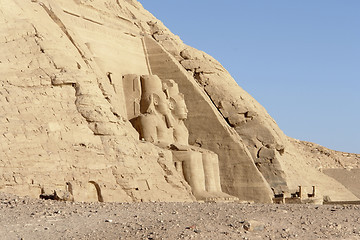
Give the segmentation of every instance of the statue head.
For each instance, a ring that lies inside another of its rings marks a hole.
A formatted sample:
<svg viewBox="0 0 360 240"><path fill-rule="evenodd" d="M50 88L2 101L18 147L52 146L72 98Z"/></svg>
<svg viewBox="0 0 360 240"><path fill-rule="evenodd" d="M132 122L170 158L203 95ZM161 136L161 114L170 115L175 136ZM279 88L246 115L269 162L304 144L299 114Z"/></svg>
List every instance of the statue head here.
<svg viewBox="0 0 360 240"><path fill-rule="evenodd" d="M170 114L170 104L169 100L167 96L163 90L162 83L159 77L155 75L145 75L141 77L142 94L141 99L141 112L146 113L152 113L157 112L163 115L167 115Z"/></svg>
<svg viewBox="0 0 360 240"><path fill-rule="evenodd" d="M187 118L187 116L188 110L185 103L184 96L183 94L179 92L178 84L173 80L169 80L164 84L165 90L165 91L169 97L170 101L170 108L172 112L172 113L177 119L182 120L188 119Z"/></svg>

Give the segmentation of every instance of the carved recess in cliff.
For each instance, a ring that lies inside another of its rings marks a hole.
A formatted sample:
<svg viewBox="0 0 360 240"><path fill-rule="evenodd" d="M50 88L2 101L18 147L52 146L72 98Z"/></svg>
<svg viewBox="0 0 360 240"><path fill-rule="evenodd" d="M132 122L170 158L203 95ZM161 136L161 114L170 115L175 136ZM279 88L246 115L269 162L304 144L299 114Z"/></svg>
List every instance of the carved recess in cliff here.
<svg viewBox="0 0 360 240"><path fill-rule="evenodd" d="M275 195L289 191L286 182L286 177L279 160L280 155L284 153L285 149L284 145L279 138L274 137L274 131L264 126L255 110L246 106L244 97L237 94L238 99L234 100L232 96L234 89L240 88L236 83L232 86L227 87L227 92L223 92L217 85L225 83L224 79L229 80L229 74L223 66L210 56L202 52L182 44L178 39L161 26L161 23L155 22L150 22L152 37L165 48L196 81L204 90L204 91L221 116L229 126L235 129L237 133L241 136L252 157L254 163L270 185ZM264 154L257 154L260 152Z"/></svg>
<svg viewBox="0 0 360 240"><path fill-rule="evenodd" d="M189 140L190 144L209 149L219 155L219 161L222 189L227 193L236 196L242 200L253 200L261 202L270 202L273 195L266 181L256 167L250 155L238 134L230 128L224 119L203 90L198 85L194 79L178 62L175 57L169 54L167 50L150 37L146 36L144 40L150 67L152 73L157 75L162 79L173 79L178 85L181 92L184 93L186 105L189 109L188 119L185 123L190 133Z"/></svg>
<svg viewBox="0 0 360 240"><path fill-rule="evenodd" d="M163 83L157 75L125 75L123 78L125 88L124 89L127 101L127 106L128 118L139 133L141 139L152 143L162 148L169 149L172 151L172 157L178 173L184 177L191 187L193 193L197 200L212 201L223 201L236 200L237 198L229 195L222 192L220 182L220 175L217 154L205 149L193 146L189 146L188 141L189 134L184 122L187 117L188 111L186 107L183 94L179 92L178 85L172 80L168 80Z"/></svg>

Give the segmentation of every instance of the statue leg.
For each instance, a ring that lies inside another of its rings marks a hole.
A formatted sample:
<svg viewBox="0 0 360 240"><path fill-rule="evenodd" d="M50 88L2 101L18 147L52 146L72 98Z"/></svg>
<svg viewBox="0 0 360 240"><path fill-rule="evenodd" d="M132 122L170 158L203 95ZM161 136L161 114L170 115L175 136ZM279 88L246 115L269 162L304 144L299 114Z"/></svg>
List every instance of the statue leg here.
<svg viewBox="0 0 360 240"><path fill-rule="evenodd" d="M203 153L203 161L205 174L205 178L206 190L218 201L233 201L237 200L237 198L226 193L222 192L220 178L219 163L217 154L216 154L212 152L205 152L207 153Z"/></svg>
<svg viewBox="0 0 360 240"><path fill-rule="evenodd" d="M213 166L215 179L216 191L222 192L221 185L220 177L219 162L218 157L219 156L215 155L217 157L214 157L212 162Z"/></svg>
<svg viewBox="0 0 360 240"><path fill-rule="evenodd" d="M184 178L185 178L184 175L183 171L182 162L180 161L174 161L175 165L175 167L178 173Z"/></svg>
<svg viewBox="0 0 360 240"><path fill-rule="evenodd" d="M183 175L185 179L191 187L193 193L197 200L208 200L212 196L206 192L205 183L205 178L203 164L202 160L202 156L200 152L190 151L173 151L173 155L177 162L182 161L182 169Z"/></svg>
<svg viewBox="0 0 360 240"><path fill-rule="evenodd" d="M219 167L213 163L218 161L217 160L217 155L209 153L203 153L202 155L202 159L204 171L205 179L205 187L206 191L211 192L215 192L219 190L217 184L218 181L220 183L219 175L217 177L215 173L220 174L218 173L220 172L215 169Z"/></svg>

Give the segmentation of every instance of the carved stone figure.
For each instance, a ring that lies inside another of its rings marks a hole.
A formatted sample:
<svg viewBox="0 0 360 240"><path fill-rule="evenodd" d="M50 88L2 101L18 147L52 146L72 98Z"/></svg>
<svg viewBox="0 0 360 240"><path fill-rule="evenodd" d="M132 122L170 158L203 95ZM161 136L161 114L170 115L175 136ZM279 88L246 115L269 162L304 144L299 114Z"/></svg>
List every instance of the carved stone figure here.
<svg viewBox="0 0 360 240"><path fill-rule="evenodd" d="M162 89L162 84L161 80L156 76L141 76L140 80L141 82L141 87L142 91L140 103L140 110L141 114L134 120L132 121L139 133L142 139L155 144L161 147L166 147L174 141L173 136L173 127L169 102L166 95Z"/></svg>
<svg viewBox="0 0 360 240"><path fill-rule="evenodd" d="M160 147L172 149L173 157L176 167L180 174L182 174L191 187L194 195L198 200L213 201L236 200L237 198L224 193L221 190L219 169L218 162L218 156L214 153L208 150L188 145L188 141L189 133L183 121L187 118L187 110L183 95L179 92L178 85L172 80L168 81L163 85L160 78L154 75L146 75L140 77L140 84L133 84L138 86L141 85L141 91L136 92L141 93L140 102L140 110L141 114L136 118L130 121L140 134L140 138L146 141L151 142Z"/></svg>
<svg viewBox="0 0 360 240"><path fill-rule="evenodd" d="M173 130L174 142L171 146L177 150L172 151L174 158L175 164L180 172L182 172L184 177L191 187L196 198L204 200L234 200L237 198L224 193L223 193L221 189L219 168L218 157L215 153L205 149L192 146L188 144L189 133L185 125L184 120L186 120L188 111L185 102L184 95L179 92L178 85L172 80L167 80L164 85L164 89L169 97L171 113L174 119L173 124Z"/></svg>

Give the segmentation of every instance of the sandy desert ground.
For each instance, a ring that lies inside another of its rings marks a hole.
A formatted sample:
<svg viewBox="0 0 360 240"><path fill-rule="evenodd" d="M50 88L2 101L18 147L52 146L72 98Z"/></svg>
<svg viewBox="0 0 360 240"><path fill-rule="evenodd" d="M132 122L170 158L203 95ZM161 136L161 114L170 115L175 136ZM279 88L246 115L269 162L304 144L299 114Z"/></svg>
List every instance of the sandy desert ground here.
<svg viewBox="0 0 360 240"><path fill-rule="evenodd" d="M0 193L0 233L1 239L128 239L360 239L360 217L359 206L303 205L272 205L228 203L93 203L61 202L50 200L33 199Z"/></svg>

